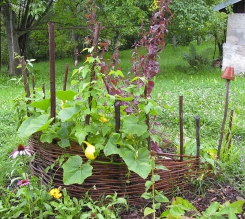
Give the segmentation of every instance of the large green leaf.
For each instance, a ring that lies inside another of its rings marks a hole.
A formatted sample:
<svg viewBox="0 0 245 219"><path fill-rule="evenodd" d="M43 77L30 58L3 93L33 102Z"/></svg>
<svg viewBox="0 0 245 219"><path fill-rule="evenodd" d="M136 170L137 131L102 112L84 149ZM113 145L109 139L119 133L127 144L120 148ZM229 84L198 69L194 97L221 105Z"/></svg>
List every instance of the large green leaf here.
<svg viewBox="0 0 245 219"><path fill-rule="evenodd" d="M27 137L32 135L33 133L47 129L53 120L53 118L49 119L49 115L47 114L43 115L41 115L37 117L30 117L22 123L18 130L18 134L23 137Z"/></svg>
<svg viewBox="0 0 245 219"><path fill-rule="evenodd" d="M145 148L141 148L137 151L135 152L127 148L125 148L121 154L120 154L123 159L128 167L128 169L136 173L141 177L144 179L146 179L150 172L151 172L152 166L150 163L150 159L149 158L150 154L149 150Z"/></svg>
<svg viewBox="0 0 245 219"><path fill-rule="evenodd" d="M145 121L138 121L138 118L134 117L136 116L130 115L124 118L123 127L124 131L129 134L137 134L135 135L139 136L143 135L146 131L147 133L147 124L146 126Z"/></svg>
<svg viewBox="0 0 245 219"><path fill-rule="evenodd" d="M41 100L32 102L30 105L34 107L42 110L47 111L50 106L50 99L43 99Z"/></svg>
<svg viewBox="0 0 245 219"><path fill-rule="evenodd" d="M77 93L71 90L67 90L65 91L56 91L56 94L57 98L58 98L64 102L67 100L70 101L74 99L74 98L77 94Z"/></svg>
<svg viewBox="0 0 245 219"><path fill-rule="evenodd" d="M81 157L77 155L73 156L72 156L62 165L63 171L64 169L63 176L63 181L65 185L69 185L77 183L80 184L82 184L86 178L92 175L92 171L93 167L88 163L82 164L83 161Z"/></svg>
<svg viewBox="0 0 245 219"><path fill-rule="evenodd" d="M120 134L118 133L114 133L110 138L104 148L104 152L105 156L107 156L113 154L118 154L120 153L120 149L117 146L117 141L119 140L120 136Z"/></svg>
<svg viewBox="0 0 245 219"><path fill-rule="evenodd" d="M80 108L79 106L74 106L76 107L71 107L63 109L58 113L59 118L63 121L66 121L70 119L76 114L77 114Z"/></svg>
<svg viewBox="0 0 245 219"><path fill-rule="evenodd" d="M76 125L75 130L75 135L77 139L79 144L83 144L82 143L85 139L88 134L87 130L83 127L85 126L80 125Z"/></svg>

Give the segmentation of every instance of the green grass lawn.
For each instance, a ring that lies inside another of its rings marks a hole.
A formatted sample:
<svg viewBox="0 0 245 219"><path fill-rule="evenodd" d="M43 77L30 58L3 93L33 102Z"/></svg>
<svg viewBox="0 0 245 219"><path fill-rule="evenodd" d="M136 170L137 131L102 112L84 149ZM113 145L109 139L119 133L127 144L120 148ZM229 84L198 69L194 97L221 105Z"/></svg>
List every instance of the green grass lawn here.
<svg viewBox="0 0 245 219"><path fill-rule="evenodd" d="M157 119L161 124L157 130L171 142L173 146L178 148L179 144L179 121L178 117L179 111L179 96L183 96L184 126L184 131L185 153L190 154L195 154L195 116L199 114L201 127L200 131L201 139L201 147L203 156L213 150L217 149L221 126L224 113L224 108L226 87L225 80L221 78L221 70L208 67L202 69L196 70L191 69L183 59L182 52L188 52L189 47L180 46L174 49L171 45L167 45L164 51L160 54L159 59L160 67L161 71L155 79L155 86L152 95L163 109L163 114ZM16 135L17 119L17 115L14 108L15 100L19 95L24 95L23 81L18 79L8 78L3 71L0 77L0 119L1 123L0 130L0 149L2 157L0 164L0 183L4 183L10 179L11 165L11 161L8 157L10 152L20 143L26 143ZM234 165L239 165L240 154L244 152L245 143L241 140L245 138L245 116L244 112L245 100L245 77L236 77L235 81L231 82L229 106L229 113L232 108L234 112L233 124L231 132L232 136L232 152L229 157L224 159ZM49 62L34 62L31 72L35 75L36 87L40 87L44 83L48 91L49 85ZM71 75L74 68L72 65L73 59L67 59L65 60L57 60L56 65L56 75L57 89L62 89L63 77L65 69L65 64L69 63L69 74ZM120 52L122 70L125 74L130 71L130 58L133 50L129 50ZM204 43L197 47L198 51L202 52L210 47L210 58L213 54L213 49L211 43ZM227 120L230 118L228 114Z"/></svg>

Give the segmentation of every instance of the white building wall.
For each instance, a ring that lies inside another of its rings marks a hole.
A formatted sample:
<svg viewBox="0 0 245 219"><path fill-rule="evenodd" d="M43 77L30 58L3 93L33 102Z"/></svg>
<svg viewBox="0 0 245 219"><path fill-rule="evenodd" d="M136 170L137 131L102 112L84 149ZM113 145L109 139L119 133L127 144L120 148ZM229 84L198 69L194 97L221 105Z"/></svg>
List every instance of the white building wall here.
<svg viewBox="0 0 245 219"><path fill-rule="evenodd" d="M226 43L224 43L223 48L223 55L222 70L223 70L228 66L233 67L235 72L235 74L244 73L245 73L245 14L243 14L235 13L228 16L227 36Z"/></svg>

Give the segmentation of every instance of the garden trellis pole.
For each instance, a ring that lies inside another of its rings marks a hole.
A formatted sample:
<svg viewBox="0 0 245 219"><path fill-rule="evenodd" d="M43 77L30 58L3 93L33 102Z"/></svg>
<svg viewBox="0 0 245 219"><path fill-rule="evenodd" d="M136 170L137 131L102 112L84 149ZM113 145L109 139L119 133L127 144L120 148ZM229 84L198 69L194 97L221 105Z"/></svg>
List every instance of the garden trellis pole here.
<svg viewBox="0 0 245 219"><path fill-rule="evenodd" d="M55 51L54 28L54 24L50 22L48 23L49 37L49 53L50 71L50 98L51 104L50 117L54 119L52 123L55 121L56 113L56 96L55 89L56 91L55 84Z"/></svg>
<svg viewBox="0 0 245 219"><path fill-rule="evenodd" d="M221 77L224 79L226 79L226 99L225 104L224 115L222 124L221 128L219 141L217 155L217 159L219 160L220 158L221 148L223 137L225 125L227 115L229 99L229 92L230 84L230 80L234 80L234 68L232 67L226 67Z"/></svg>
<svg viewBox="0 0 245 219"><path fill-rule="evenodd" d="M234 110L231 110L230 113L230 117L228 131L226 137L226 142L228 146L228 150L230 148L231 144L231 139L230 132L231 134L232 124L233 118Z"/></svg>
<svg viewBox="0 0 245 219"><path fill-rule="evenodd" d="M195 117L196 125L196 149L197 147L196 152L196 156L198 159L197 167L199 168L200 166L200 159L199 161L200 153L200 118L198 115Z"/></svg>
<svg viewBox="0 0 245 219"><path fill-rule="evenodd" d="M66 63L65 68L65 73L63 87L63 91L66 91L67 80L68 76L68 68L69 70L68 66L69 68L68 63Z"/></svg>
<svg viewBox="0 0 245 219"><path fill-rule="evenodd" d="M180 96L179 99L179 117L180 123L179 121L180 133L180 161L183 161L184 148L183 137L183 96Z"/></svg>

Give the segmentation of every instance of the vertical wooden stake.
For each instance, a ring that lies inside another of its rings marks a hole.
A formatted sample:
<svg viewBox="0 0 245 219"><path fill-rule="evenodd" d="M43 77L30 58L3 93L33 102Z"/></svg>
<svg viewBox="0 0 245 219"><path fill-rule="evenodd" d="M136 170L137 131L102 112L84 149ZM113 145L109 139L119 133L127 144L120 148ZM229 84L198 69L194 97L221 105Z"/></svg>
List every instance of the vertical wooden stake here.
<svg viewBox="0 0 245 219"><path fill-rule="evenodd" d="M66 89L67 82L68 74L68 65L66 62L65 69L65 74L64 78L63 91L67 90Z"/></svg>
<svg viewBox="0 0 245 219"><path fill-rule="evenodd" d="M42 85L42 89L43 95L43 99L47 98L46 97L45 85L43 83Z"/></svg>
<svg viewBox="0 0 245 219"><path fill-rule="evenodd" d="M200 155L200 117L198 115L195 117L196 125L196 153L197 163L198 161L197 166L198 169L200 166L200 159L199 161Z"/></svg>
<svg viewBox="0 0 245 219"><path fill-rule="evenodd" d="M20 58L20 62L22 69L22 75L23 77L26 95L26 97L30 97L30 90L27 76L26 67L26 63L24 57L25 56L21 56Z"/></svg>
<svg viewBox="0 0 245 219"><path fill-rule="evenodd" d="M231 139L230 132L231 134L232 124L233 118L234 110L231 110L230 113L229 127L228 130L226 137L226 142L228 146L228 150L230 148L231 144Z"/></svg>
<svg viewBox="0 0 245 219"><path fill-rule="evenodd" d="M120 101L117 100L117 102L116 100L114 106L115 110L115 132L119 133L120 131Z"/></svg>
<svg viewBox="0 0 245 219"><path fill-rule="evenodd" d="M55 79L55 42L54 37L55 39L54 28L54 24L49 22L48 24L49 36L49 53L50 71L50 90L51 106L50 117L55 119L53 121L53 122L55 121L56 113L56 96Z"/></svg>
<svg viewBox="0 0 245 219"><path fill-rule="evenodd" d="M183 161L184 150L183 137L183 96L180 96L179 99L179 116L180 124L179 122L180 132L180 161Z"/></svg>
<svg viewBox="0 0 245 219"><path fill-rule="evenodd" d="M220 159L221 149L223 137L224 131L227 115L228 108L229 96L230 81L228 78L226 81L226 100L225 104L224 115L221 128L220 133L220 135L218 147L217 157L218 161Z"/></svg>

